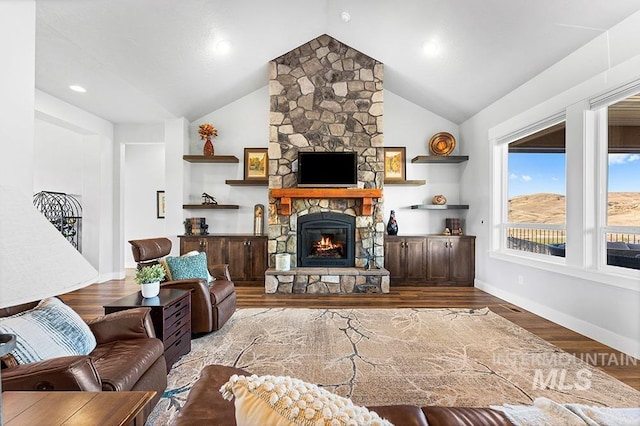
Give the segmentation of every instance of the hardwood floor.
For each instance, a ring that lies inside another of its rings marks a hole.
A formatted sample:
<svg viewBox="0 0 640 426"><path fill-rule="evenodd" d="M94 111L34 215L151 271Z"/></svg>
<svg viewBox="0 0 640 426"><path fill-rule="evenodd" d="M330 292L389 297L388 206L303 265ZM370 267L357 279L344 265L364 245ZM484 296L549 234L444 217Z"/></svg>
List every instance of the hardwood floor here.
<svg viewBox="0 0 640 426"><path fill-rule="evenodd" d="M320 308L328 307L351 308L403 308L414 307L429 308L458 307L477 308L488 307L494 312L566 351L601 369L640 391L640 366L637 361L609 347L528 312L517 306L472 287L392 287L389 294L329 295L318 296L306 295L277 295L265 294L263 287L251 287L237 286L237 308L272 307ZM123 280L115 280L93 285L62 296L63 300L71 306L86 320L103 315L103 305L139 290L139 286L134 283L130 275Z"/></svg>

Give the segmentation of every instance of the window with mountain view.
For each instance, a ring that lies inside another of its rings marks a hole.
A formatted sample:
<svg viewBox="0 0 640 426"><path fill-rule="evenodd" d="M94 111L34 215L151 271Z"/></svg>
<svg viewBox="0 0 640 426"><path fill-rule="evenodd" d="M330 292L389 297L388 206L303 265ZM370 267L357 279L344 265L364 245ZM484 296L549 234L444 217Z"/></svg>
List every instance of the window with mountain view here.
<svg viewBox="0 0 640 426"><path fill-rule="evenodd" d="M606 209L606 225L603 230L604 238L606 245L606 264L612 266L635 269L640 269L640 94L636 94L609 106L607 110L608 130L607 135L607 186Z"/></svg>
<svg viewBox="0 0 640 426"><path fill-rule="evenodd" d="M559 123L512 142L508 145L508 212L506 232L506 248L547 255L564 256L566 234L565 230L566 216L565 198L566 192L565 183L566 179L565 122Z"/></svg>

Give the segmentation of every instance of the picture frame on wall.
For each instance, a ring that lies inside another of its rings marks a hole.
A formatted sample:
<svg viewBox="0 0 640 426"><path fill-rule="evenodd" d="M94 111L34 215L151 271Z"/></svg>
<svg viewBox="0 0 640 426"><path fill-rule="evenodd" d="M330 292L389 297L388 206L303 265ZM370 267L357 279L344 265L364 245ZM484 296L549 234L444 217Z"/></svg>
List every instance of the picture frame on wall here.
<svg viewBox="0 0 640 426"><path fill-rule="evenodd" d="M406 147L384 147L384 179L388 181L390 180L401 181L406 180Z"/></svg>
<svg viewBox="0 0 640 426"><path fill-rule="evenodd" d="M156 202L157 206L157 218L160 219L164 219L165 217L165 191L163 190L158 190L157 193Z"/></svg>
<svg viewBox="0 0 640 426"><path fill-rule="evenodd" d="M268 152L267 148L244 148L244 180L263 180L268 178Z"/></svg>

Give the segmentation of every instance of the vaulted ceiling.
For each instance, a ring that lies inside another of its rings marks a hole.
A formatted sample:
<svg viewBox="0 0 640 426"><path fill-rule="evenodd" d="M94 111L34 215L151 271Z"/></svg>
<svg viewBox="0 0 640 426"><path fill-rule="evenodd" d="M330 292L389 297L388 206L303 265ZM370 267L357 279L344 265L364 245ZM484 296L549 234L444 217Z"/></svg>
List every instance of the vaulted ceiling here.
<svg viewBox="0 0 640 426"><path fill-rule="evenodd" d="M36 0L37 13L36 56L36 88L112 122L157 122L166 118L183 116L192 121L266 85L268 61L324 33L385 63L385 88L456 123L462 122L640 9L640 0L403 0L273 0ZM426 55L422 48L426 41L435 41L439 49L436 56ZM229 41L230 49L226 56L215 51L215 46L222 40ZM86 87L87 93L75 93L68 88L74 84ZM341 12L348 12L351 19L345 23ZM606 55L593 61L607 61Z"/></svg>

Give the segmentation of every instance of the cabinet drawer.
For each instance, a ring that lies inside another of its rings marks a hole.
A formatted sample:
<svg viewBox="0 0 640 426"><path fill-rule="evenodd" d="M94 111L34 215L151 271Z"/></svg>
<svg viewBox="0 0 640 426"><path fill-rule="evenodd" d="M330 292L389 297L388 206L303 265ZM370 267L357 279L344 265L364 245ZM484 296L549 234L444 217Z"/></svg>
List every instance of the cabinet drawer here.
<svg viewBox="0 0 640 426"><path fill-rule="evenodd" d="M189 306L183 306L183 308L172 315L172 316L165 320L165 328L163 332L163 340L167 341L166 340L167 336L172 334L179 329L186 323L190 323L190 313Z"/></svg>
<svg viewBox="0 0 640 426"><path fill-rule="evenodd" d="M189 353L191 349L191 338L190 334L184 334L180 336L165 350L164 355L167 365L167 371L170 367L175 361L179 356Z"/></svg>
<svg viewBox="0 0 640 426"><path fill-rule="evenodd" d="M185 334L190 340L191 336L191 331L190 322L184 321L180 321L181 327L177 329L171 333L165 333L163 341L165 352L181 337Z"/></svg>
<svg viewBox="0 0 640 426"><path fill-rule="evenodd" d="M190 294L188 293L184 295L186 296L181 298L165 308L163 314L165 323L171 321L170 317L174 316L178 310L179 311L188 305L190 300Z"/></svg>

